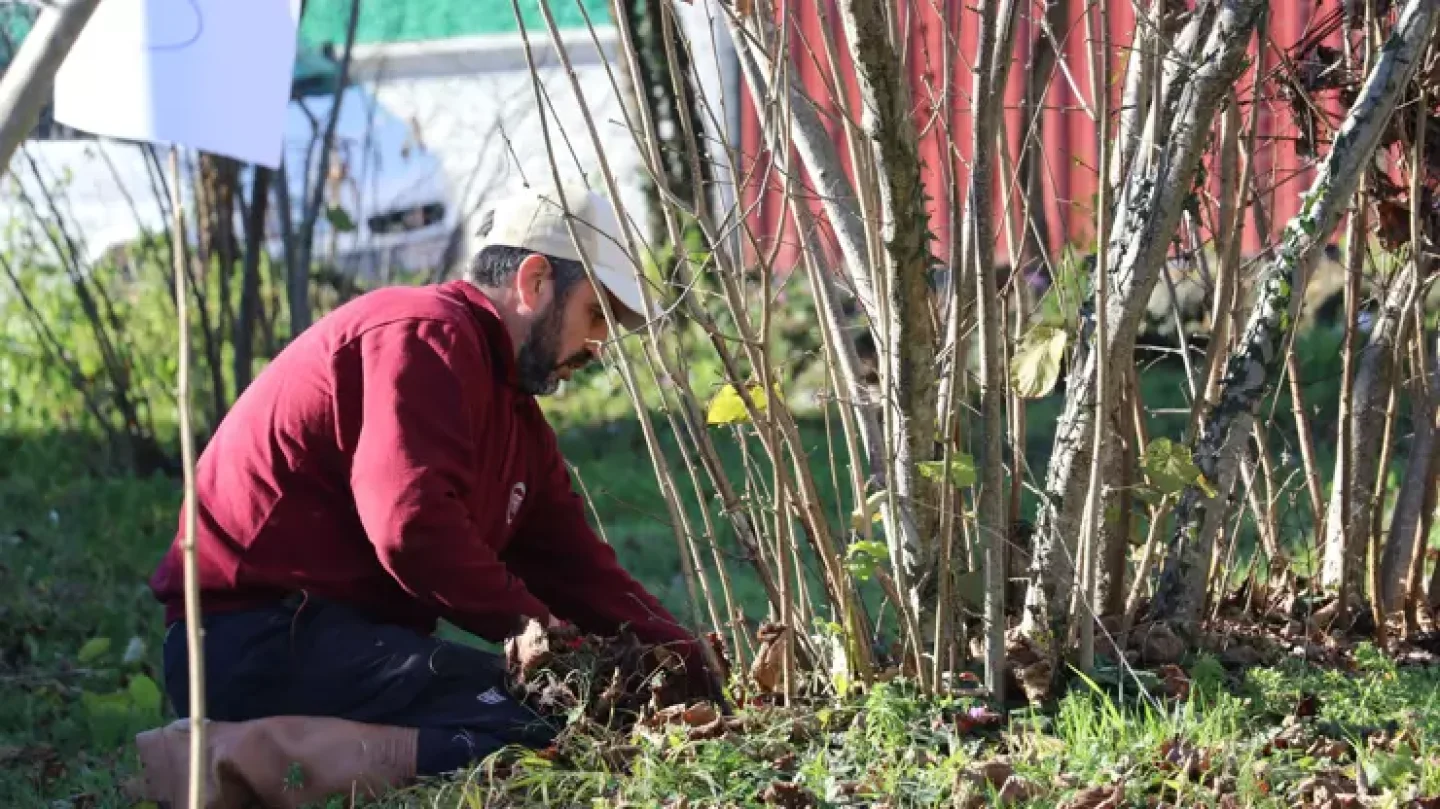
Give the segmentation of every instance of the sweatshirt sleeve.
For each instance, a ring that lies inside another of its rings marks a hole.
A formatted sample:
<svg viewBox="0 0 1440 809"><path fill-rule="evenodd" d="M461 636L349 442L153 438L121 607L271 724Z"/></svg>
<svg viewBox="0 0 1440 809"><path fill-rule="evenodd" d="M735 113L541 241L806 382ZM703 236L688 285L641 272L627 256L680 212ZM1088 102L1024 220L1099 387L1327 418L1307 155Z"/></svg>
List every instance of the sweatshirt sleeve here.
<svg viewBox="0 0 1440 809"><path fill-rule="evenodd" d="M465 630L498 642L515 632L524 615L545 621L550 611L500 561L468 507L477 484L473 425L490 398L482 388L493 383L484 359L442 324L409 322L373 329L361 339L363 413L350 478L359 517L382 565L404 591Z"/></svg>
<svg viewBox="0 0 1440 809"><path fill-rule="evenodd" d="M667 645L688 657L695 652L693 636L637 581L619 563L614 550L597 536L586 520L584 502L575 491L551 429L545 428L539 450L544 482L540 499L528 508L521 534L512 545L511 565L533 591L560 616L588 633L610 634L627 625L644 642Z"/></svg>

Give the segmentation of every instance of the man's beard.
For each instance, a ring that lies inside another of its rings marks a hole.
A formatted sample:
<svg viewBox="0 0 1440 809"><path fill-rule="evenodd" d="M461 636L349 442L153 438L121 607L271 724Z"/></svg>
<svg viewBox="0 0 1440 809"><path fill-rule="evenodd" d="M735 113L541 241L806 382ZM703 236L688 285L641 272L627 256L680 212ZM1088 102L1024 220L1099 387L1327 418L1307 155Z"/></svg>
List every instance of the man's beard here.
<svg viewBox="0 0 1440 809"><path fill-rule="evenodd" d="M551 395L558 389L560 381L558 372L567 367L578 369L587 364L592 358L590 351L582 350L562 361L558 358L559 349L558 345L562 328L563 301L557 300L535 321L517 353L517 375L519 387L526 393L535 396Z"/></svg>

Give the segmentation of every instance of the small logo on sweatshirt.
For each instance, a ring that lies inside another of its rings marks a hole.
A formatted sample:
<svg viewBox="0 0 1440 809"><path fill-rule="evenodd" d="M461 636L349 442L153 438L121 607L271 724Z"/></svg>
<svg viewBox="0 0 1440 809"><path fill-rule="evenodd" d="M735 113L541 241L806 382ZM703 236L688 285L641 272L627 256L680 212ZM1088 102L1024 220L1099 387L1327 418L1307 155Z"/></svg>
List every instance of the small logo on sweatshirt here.
<svg viewBox="0 0 1440 809"><path fill-rule="evenodd" d="M486 705L497 705L506 701L506 697L500 693L497 689L493 687L478 695L477 700Z"/></svg>
<svg viewBox="0 0 1440 809"><path fill-rule="evenodd" d="M512 488L510 495L507 512L507 525L511 524L518 513L523 503L527 491L526 486L523 482L518 482Z"/></svg>

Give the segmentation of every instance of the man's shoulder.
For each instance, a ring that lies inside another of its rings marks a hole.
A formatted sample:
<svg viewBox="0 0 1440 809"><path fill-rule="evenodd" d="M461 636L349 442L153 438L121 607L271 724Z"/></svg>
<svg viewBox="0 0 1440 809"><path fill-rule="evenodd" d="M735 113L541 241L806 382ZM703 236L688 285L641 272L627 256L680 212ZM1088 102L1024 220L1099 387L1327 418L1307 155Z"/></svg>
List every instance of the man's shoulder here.
<svg viewBox="0 0 1440 809"><path fill-rule="evenodd" d="M489 343L487 331L478 321L479 315L453 284L432 284L418 287L387 287L368 292L337 308L317 324L332 351L340 349L378 331L404 331L422 333L429 339L452 344L459 340L479 347Z"/></svg>
<svg viewBox="0 0 1440 809"><path fill-rule="evenodd" d="M431 284L417 287L401 286L385 287L365 293L337 308L330 316L336 327L363 328L387 323L420 320L453 321L459 323L473 322L473 317L463 297L457 294L451 284Z"/></svg>

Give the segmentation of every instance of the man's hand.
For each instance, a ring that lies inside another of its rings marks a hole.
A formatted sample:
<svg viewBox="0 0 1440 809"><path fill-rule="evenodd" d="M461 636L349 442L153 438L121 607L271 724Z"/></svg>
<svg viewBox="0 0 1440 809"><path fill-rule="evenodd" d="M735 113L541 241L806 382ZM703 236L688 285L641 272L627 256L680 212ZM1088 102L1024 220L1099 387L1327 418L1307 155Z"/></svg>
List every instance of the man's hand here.
<svg viewBox="0 0 1440 809"><path fill-rule="evenodd" d="M534 618L525 618L519 632L506 640L505 645L507 666L511 674L523 681L528 674L548 664L559 647L558 641L576 630L568 624L552 615L544 623Z"/></svg>
<svg viewBox="0 0 1440 809"><path fill-rule="evenodd" d="M507 667L511 674L522 680L529 673L549 661L551 654L547 627L534 619L526 619L522 630L505 641L505 647Z"/></svg>

